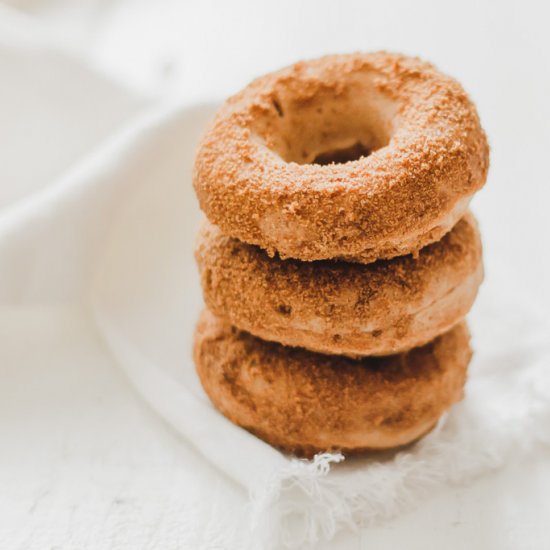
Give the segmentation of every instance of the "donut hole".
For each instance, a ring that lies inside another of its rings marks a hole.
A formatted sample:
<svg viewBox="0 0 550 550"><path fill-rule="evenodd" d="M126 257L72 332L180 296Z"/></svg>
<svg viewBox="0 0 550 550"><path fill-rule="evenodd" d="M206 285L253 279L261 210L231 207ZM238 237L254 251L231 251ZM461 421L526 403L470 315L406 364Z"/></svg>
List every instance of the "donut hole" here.
<svg viewBox="0 0 550 550"><path fill-rule="evenodd" d="M322 152L317 155L312 162L312 164L324 165L335 164L341 164L359 159L367 156L372 152L360 142L357 142L349 147Z"/></svg>
<svg viewBox="0 0 550 550"><path fill-rule="evenodd" d="M393 131L393 123L397 113L397 104L378 89L367 75L360 75L344 84L340 83L329 86L318 84L313 93L303 94L308 84L298 85L280 90L271 97L271 106L266 115L257 119L255 125L255 132L265 145L288 163L323 165L342 164L360 160L389 144Z"/></svg>

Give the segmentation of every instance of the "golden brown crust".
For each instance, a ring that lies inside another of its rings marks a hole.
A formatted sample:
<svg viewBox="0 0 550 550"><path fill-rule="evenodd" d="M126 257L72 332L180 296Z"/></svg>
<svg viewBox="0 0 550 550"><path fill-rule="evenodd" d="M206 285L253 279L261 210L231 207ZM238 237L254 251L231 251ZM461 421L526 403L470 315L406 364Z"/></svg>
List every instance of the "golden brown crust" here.
<svg viewBox="0 0 550 550"><path fill-rule="evenodd" d="M196 255L206 304L213 313L239 328L264 339L323 353L357 356L393 354L424 344L451 328L464 317L472 305L483 276L480 236L473 215L467 214L443 239L421 250L417 258L406 256L364 265L330 261L304 262L271 258L259 248L222 235L218 228L207 222L203 226L197 242Z"/></svg>
<svg viewBox="0 0 550 550"><path fill-rule="evenodd" d="M468 331L464 322L425 346L400 355L354 360L349 358L323 355L264 341L232 327L205 310L197 326L194 354L198 374L205 390L215 407L235 423L275 446L301 456L312 456L315 452L338 449L349 451L391 448L409 443L428 431L451 405L462 398L467 366L471 356Z"/></svg>
<svg viewBox="0 0 550 550"><path fill-rule="evenodd" d="M472 194L484 185L488 167L488 145L474 106L460 85L427 63L401 55L379 52L368 54L335 55L297 64L257 79L222 106L199 145L194 170L194 184L201 206L208 218L226 234L280 255L308 261L338 257L359 258L364 261L404 254L441 237L463 213ZM311 164L312 159L327 149L348 147L358 140L374 152L356 161L327 165Z"/></svg>

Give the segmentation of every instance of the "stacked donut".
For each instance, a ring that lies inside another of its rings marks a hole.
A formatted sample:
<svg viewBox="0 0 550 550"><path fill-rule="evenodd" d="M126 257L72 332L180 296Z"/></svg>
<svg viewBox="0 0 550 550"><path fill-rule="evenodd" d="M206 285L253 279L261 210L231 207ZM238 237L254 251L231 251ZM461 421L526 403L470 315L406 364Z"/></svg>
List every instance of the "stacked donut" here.
<svg viewBox="0 0 550 550"><path fill-rule="evenodd" d="M278 448L303 457L334 448L347 452L391 448L410 443L430 430L450 406L461 398L471 352L464 318L473 303L483 276L480 238L476 222L467 207L472 195L484 185L488 167L488 145L475 108L459 84L418 59L383 52L332 56L301 63L257 79L221 107L200 143L195 161L194 184L202 209L207 217L199 236L196 251L206 305L195 334L195 362L201 382L214 405L227 417Z"/></svg>

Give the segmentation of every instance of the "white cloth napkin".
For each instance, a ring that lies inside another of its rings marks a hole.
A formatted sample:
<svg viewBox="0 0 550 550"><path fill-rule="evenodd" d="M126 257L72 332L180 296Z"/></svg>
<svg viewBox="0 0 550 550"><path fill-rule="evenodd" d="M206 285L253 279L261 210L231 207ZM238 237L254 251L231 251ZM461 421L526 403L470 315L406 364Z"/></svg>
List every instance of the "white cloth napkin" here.
<svg viewBox="0 0 550 550"><path fill-rule="evenodd" d="M251 505L236 521L235 535L243 546L265 547L280 542L293 548L331 537L341 528L372 524L413 507L438 487L466 482L550 444L550 331L544 318L503 274L497 259L487 254L488 277L471 317L475 352L464 401L454 408L433 432L413 447L382 459L346 459L337 454L323 454L308 462L288 458L226 420L214 410L199 385L191 359L192 329L202 303L192 252L194 232L200 217L189 179L195 143L213 107L168 105L143 110L145 102L104 80L69 56L43 53L42 48L20 42L18 48L0 48L4 69L2 110L8 127L2 134L15 136L1 151L4 181L0 217L0 304L71 302L89 308L106 343L140 395L211 463L251 493ZM59 79L68 96L39 93L51 78ZM47 74L31 70L39 60L48 66Z"/></svg>

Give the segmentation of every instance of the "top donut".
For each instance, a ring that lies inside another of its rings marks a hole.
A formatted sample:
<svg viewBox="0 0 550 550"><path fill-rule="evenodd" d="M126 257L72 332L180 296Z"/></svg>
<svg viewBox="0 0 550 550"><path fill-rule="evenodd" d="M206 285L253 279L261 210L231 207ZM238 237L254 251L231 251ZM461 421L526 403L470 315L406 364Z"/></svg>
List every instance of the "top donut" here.
<svg viewBox="0 0 550 550"><path fill-rule="evenodd" d="M335 55L296 64L256 79L239 93L228 99L216 114L199 145L195 161L193 180L202 210L227 235L266 249L270 253L306 261L337 258L366 262L407 254L441 238L465 212L471 196L483 186L487 176L489 148L475 108L462 87L453 79L440 73L431 64L399 54L381 53Z"/></svg>

